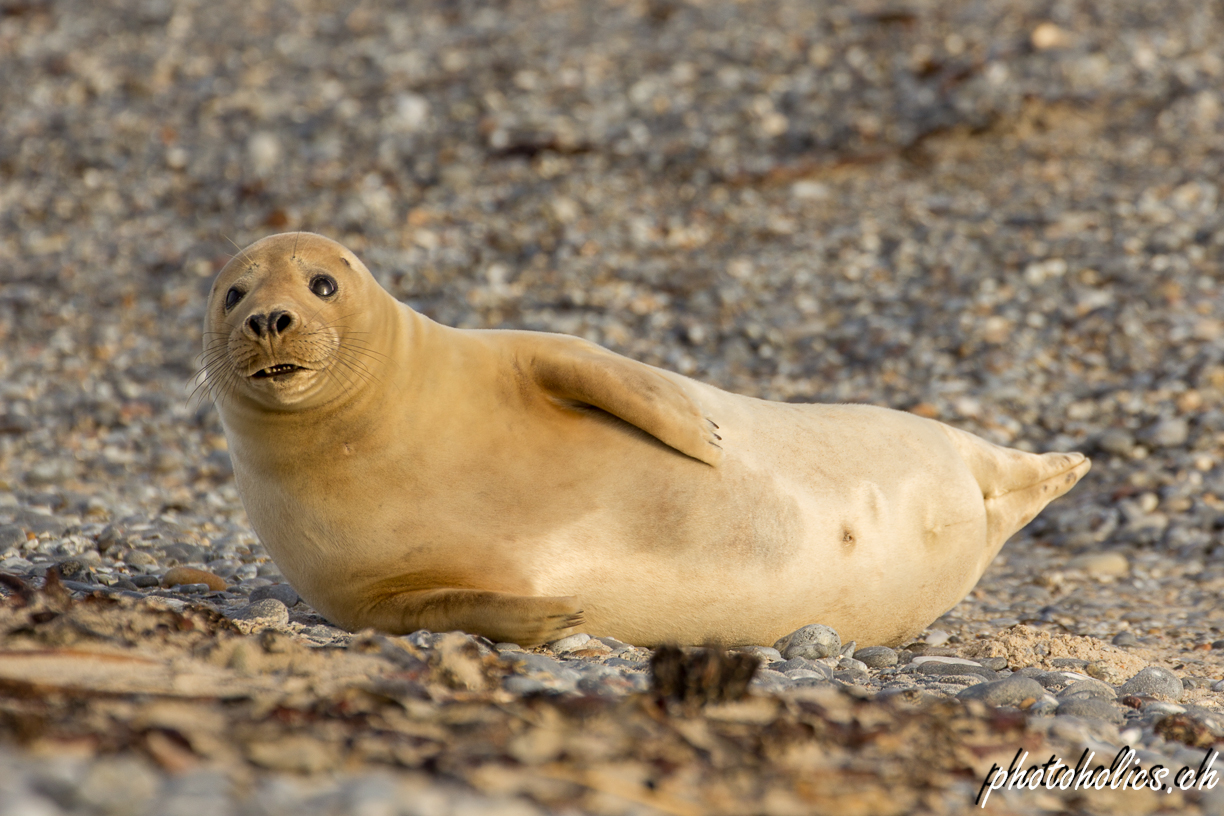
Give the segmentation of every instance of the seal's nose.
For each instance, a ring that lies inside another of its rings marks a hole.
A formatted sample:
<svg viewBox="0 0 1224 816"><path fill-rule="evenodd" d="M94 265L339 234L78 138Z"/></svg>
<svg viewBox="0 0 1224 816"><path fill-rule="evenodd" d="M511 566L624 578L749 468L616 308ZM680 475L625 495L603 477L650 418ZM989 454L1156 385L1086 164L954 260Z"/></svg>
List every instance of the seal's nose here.
<svg viewBox="0 0 1224 816"><path fill-rule="evenodd" d="M295 319L292 313L284 310L274 310L265 315L257 314L248 317L247 326L255 337L262 337L265 332L273 336L281 335L294 325Z"/></svg>

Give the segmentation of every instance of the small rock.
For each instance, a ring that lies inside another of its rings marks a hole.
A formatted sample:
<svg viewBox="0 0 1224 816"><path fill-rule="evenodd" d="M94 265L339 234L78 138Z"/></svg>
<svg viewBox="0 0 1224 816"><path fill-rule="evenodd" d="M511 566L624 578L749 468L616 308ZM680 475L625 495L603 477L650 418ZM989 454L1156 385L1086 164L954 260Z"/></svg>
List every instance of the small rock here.
<svg viewBox="0 0 1224 816"><path fill-rule="evenodd" d="M953 656L935 655L922 655L913 658L910 664L916 667L929 663L955 664L967 666L981 667L981 663L975 660Z"/></svg>
<svg viewBox="0 0 1224 816"><path fill-rule="evenodd" d="M1008 662L1006 658L1002 657L991 657L987 658L980 658L977 662L984 667L996 671L1002 671L1008 669Z"/></svg>
<svg viewBox="0 0 1224 816"><path fill-rule="evenodd" d="M591 639L590 635L583 633L577 633L553 642L549 644L549 648L553 651L557 653L571 652L583 648Z"/></svg>
<svg viewBox="0 0 1224 816"><path fill-rule="evenodd" d="M258 587L250 592L249 599L252 603L268 599L274 599L284 604L287 608L291 608L298 603L299 597L297 593L290 585L281 583Z"/></svg>
<svg viewBox="0 0 1224 816"><path fill-rule="evenodd" d="M275 626L281 626L289 623L289 611L285 604L275 598L267 598L242 607L231 615L230 619Z"/></svg>
<svg viewBox="0 0 1224 816"><path fill-rule="evenodd" d="M225 580L208 571L189 567L173 567L165 572L161 580L161 586L168 588L183 584L205 584L209 590L218 591L225 590L227 586Z"/></svg>
<svg viewBox="0 0 1224 816"><path fill-rule="evenodd" d="M15 525L0 525L0 551L24 543L27 539L25 531L22 527Z"/></svg>
<svg viewBox="0 0 1224 816"><path fill-rule="evenodd" d="M1031 678L1014 675L1003 679L990 682L981 683L968 687L957 694L958 699L966 700L975 699L995 707L1011 706L1020 707L1027 701L1037 701L1043 699L1046 695L1044 688Z"/></svg>
<svg viewBox="0 0 1224 816"><path fill-rule="evenodd" d="M1184 692L1182 681L1170 671L1161 667L1149 666L1124 683L1119 692L1124 695L1149 695L1160 699L1176 702L1180 700Z"/></svg>
<svg viewBox="0 0 1224 816"><path fill-rule="evenodd" d="M160 579L154 575L149 575L141 574L129 576L129 580L138 588L146 588L155 587L160 585Z"/></svg>
<svg viewBox="0 0 1224 816"><path fill-rule="evenodd" d="M819 624L812 624L801 628L782 638L774 644L774 648L779 651L784 658L805 657L811 659L819 659L840 654L841 644L840 635L830 627Z"/></svg>
<svg viewBox="0 0 1224 816"><path fill-rule="evenodd" d="M1070 670L1081 670L1087 665L1088 661L1084 659L1067 657L1056 657L1049 660L1052 666L1057 669Z"/></svg>
<svg viewBox="0 0 1224 816"><path fill-rule="evenodd" d="M1129 457L1135 446L1134 436L1127 430L1120 428L1110 428L1103 432L1097 439L1096 443L1098 448L1107 453L1119 456Z"/></svg>
<svg viewBox="0 0 1224 816"><path fill-rule="evenodd" d="M1112 644L1123 648L1138 647L1140 644L1136 636L1132 632L1119 632L1112 640Z"/></svg>
<svg viewBox="0 0 1224 816"><path fill-rule="evenodd" d="M864 673L868 672L869 667L864 663L851 657L843 656L839 659L837 668L843 670L851 670L860 671Z"/></svg>
<svg viewBox="0 0 1224 816"><path fill-rule="evenodd" d="M1080 570L1090 575L1101 577L1120 577L1129 574L1130 565L1126 556L1116 552L1103 552L1086 554L1074 557L1067 564L1067 568Z"/></svg>
<svg viewBox="0 0 1224 816"><path fill-rule="evenodd" d="M924 637L925 644L932 647L940 647L947 643L951 637L950 633L943 630L929 630Z"/></svg>
<svg viewBox="0 0 1224 816"><path fill-rule="evenodd" d="M898 655L896 651L886 646L869 646L855 651L853 657L871 668L879 669L898 665Z"/></svg>
<svg viewBox="0 0 1224 816"><path fill-rule="evenodd" d="M984 678L989 681L999 680L998 673L976 664L949 663L936 661L921 663L917 670L919 674L939 676L941 677L970 675Z"/></svg>
<svg viewBox="0 0 1224 816"><path fill-rule="evenodd" d="M1158 422L1146 429L1143 435L1143 440L1149 445L1155 447L1180 447L1187 442L1189 435L1189 424L1184 418L1170 418Z"/></svg>
<svg viewBox="0 0 1224 816"><path fill-rule="evenodd" d="M71 558L59 562L54 568L61 579L85 584L92 583L94 579L92 572L87 564L79 559Z"/></svg>
<svg viewBox="0 0 1224 816"><path fill-rule="evenodd" d="M1117 725L1122 725L1125 721L1124 713L1117 705L1101 699L1082 697L1075 697L1061 700L1056 712L1057 716L1076 716L1088 719L1102 720Z"/></svg>
<svg viewBox="0 0 1224 816"><path fill-rule="evenodd" d="M763 665L775 662L779 662L783 660L781 653L775 648L755 645L739 647L732 650L744 653L754 655L760 659Z"/></svg>
<svg viewBox="0 0 1224 816"><path fill-rule="evenodd" d="M518 696L524 696L545 693L549 690L548 686L540 680L519 675L513 675L506 678L502 684L503 689Z"/></svg>
<svg viewBox="0 0 1224 816"><path fill-rule="evenodd" d="M866 685L871 678L867 672L855 669L837 671L834 675L834 679L839 682L849 685L858 686Z"/></svg>
<svg viewBox="0 0 1224 816"><path fill-rule="evenodd" d="M1025 710L1032 716L1044 717L1054 715L1060 702L1052 695L1046 693Z"/></svg>
<svg viewBox="0 0 1224 816"><path fill-rule="evenodd" d="M1211 686L1212 691L1219 692L1224 692L1224 680L1220 680Z"/></svg>
<svg viewBox="0 0 1224 816"><path fill-rule="evenodd" d="M1099 680L1089 678L1074 682L1069 685L1058 694L1059 699L1069 699L1073 697L1082 697L1100 699L1111 701L1117 699L1117 693L1113 687Z"/></svg>

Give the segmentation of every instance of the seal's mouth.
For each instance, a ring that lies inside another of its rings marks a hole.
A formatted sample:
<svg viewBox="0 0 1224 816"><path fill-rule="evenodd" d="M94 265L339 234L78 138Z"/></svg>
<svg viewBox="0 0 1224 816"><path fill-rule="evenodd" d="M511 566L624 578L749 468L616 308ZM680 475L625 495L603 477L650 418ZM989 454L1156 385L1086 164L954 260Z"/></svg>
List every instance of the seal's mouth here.
<svg viewBox="0 0 1224 816"><path fill-rule="evenodd" d="M288 363L274 365L260 370L251 375L253 379L262 379L288 377L300 371L306 370L303 367Z"/></svg>

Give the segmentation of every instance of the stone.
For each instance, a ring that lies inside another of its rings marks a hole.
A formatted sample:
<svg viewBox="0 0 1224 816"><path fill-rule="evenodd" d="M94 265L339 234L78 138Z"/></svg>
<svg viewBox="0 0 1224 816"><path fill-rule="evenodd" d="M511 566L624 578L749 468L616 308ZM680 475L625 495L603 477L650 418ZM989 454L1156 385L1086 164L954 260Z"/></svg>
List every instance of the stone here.
<svg viewBox="0 0 1224 816"><path fill-rule="evenodd" d="M225 590L227 585L224 579L208 571L195 568L181 567L172 567L164 573L161 579L161 586L168 588L185 584L205 584L209 590L218 591Z"/></svg>
<svg viewBox="0 0 1224 816"><path fill-rule="evenodd" d="M803 627L781 638L774 644L774 648L786 659L801 657L816 659L839 655L841 647L841 639L837 632L830 627L819 624L812 624Z"/></svg>
<svg viewBox="0 0 1224 816"><path fill-rule="evenodd" d="M784 660L781 654L776 648L754 645L737 647L731 651L735 651L756 656L760 659L763 665Z"/></svg>
<svg viewBox="0 0 1224 816"><path fill-rule="evenodd" d="M283 583L277 583L266 586L258 587L251 591L249 599L252 603L269 599L277 600L288 608L292 608L300 599L297 593L290 585Z"/></svg>
<svg viewBox="0 0 1224 816"><path fill-rule="evenodd" d="M1113 687L1099 680L1090 678L1073 682L1057 694L1059 699L1069 699L1075 697L1080 697L1100 699L1111 701L1117 699L1117 693Z"/></svg>
<svg viewBox="0 0 1224 816"><path fill-rule="evenodd" d="M1176 417L1159 421L1147 428L1142 435L1143 441L1153 447L1179 447L1185 445L1189 436L1189 424L1184 418Z"/></svg>
<svg viewBox="0 0 1224 816"><path fill-rule="evenodd" d="M577 633L553 642L549 644L549 648L553 651L557 653L571 652L583 648L591 639L590 635L583 633Z"/></svg>
<svg viewBox="0 0 1224 816"><path fill-rule="evenodd" d="M25 531L22 527L15 525L0 525L0 551L10 547L14 547L24 543L27 539Z"/></svg>
<svg viewBox="0 0 1224 816"><path fill-rule="evenodd" d="M230 617L235 620L274 626L282 626L289 624L289 612L287 607L280 601L273 598L267 598L246 605L234 612Z"/></svg>
<svg viewBox="0 0 1224 816"><path fill-rule="evenodd" d="M871 646L855 650L853 655L854 659L858 660L870 668L878 669L896 666L898 662L898 655L896 651L886 646Z"/></svg>
<svg viewBox="0 0 1224 816"><path fill-rule="evenodd" d="M932 661L919 664L917 670L918 674L938 676L942 677L972 675L991 681L999 679L998 673L977 664L953 663Z"/></svg>
<svg viewBox="0 0 1224 816"><path fill-rule="evenodd" d="M1101 433L1097 438L1096 445L1102 451L1118 456L1129 457L1135 446L1135 439L1129 431L1121 428L1110 428Z"/></svg>
<svg viewBox="0 0 1224 816"><path fill-rule="evenodd" d="M1122 684L1126 679L1125 674L1115 666L1106 661L1094 661L1087 664L1084 669L1084 673L1093 678L1097 679L1114 686Z"/></svg>
<svg viewBox="0 0 1224 816"><path fill-rule="evenodd" d="M1117 725L1122 725L1125 721L1124 713L1118 706L1105 700L1088 697L1074 697L1061 700L1056 712L1057 716L1075 716L1087 719L1101 720Z"/></svg>
<svg viewBox="0 0 1224 816"><path fill-rule="evenodd" d="M1125 648L1138 647L1140 643L1138 639L1133 633L1128 631L1118 633L1111 641L1113 645Z"/></svg>
<svg viewBox="0 0 1224 816"><path fill-rule="evenodd" d="M1183 697L1184 687L1181 680L1169 670L1154 666L1150 666L1141 671L1122 685L1120 691L1121 695L1145 695L1172 702L1177 702Z"/></svg>
<svg viewBox="0 0 1224 816"><path fill-rule="evenodd" d="M1037 701L1046 696L1045 689L1032 678L1013 675L1003 679L981 683L966 688L957 694L958 699L967 700L978 700L995 707L1011 706L1022 707L1026 702Z"/></svg>

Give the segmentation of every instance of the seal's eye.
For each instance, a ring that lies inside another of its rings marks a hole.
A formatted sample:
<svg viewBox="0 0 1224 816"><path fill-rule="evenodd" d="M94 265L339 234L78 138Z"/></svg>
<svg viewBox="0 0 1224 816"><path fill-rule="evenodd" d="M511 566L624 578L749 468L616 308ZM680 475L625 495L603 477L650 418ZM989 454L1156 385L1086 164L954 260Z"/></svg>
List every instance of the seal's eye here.
<svg viewBox="0 0 1224 816"><path fill-rule="evenodd" d="M335 281L331 276L325 275L320 275L313 278L310 284L310 290L317 296L321 298L328 298L335 294L337 290L337 285Z"/></svg>
<svg viewBox="0 0 1224 816"><path fill-rule="evenodd" d="M241 300L245 293L236 287L231 287L226 294L225 303L225 310L229 311Z"/></svg>

